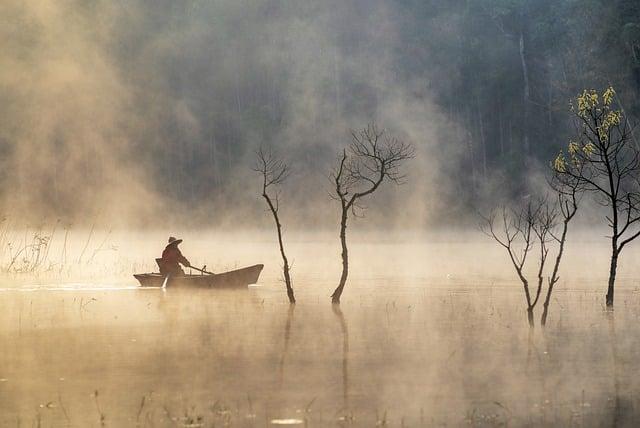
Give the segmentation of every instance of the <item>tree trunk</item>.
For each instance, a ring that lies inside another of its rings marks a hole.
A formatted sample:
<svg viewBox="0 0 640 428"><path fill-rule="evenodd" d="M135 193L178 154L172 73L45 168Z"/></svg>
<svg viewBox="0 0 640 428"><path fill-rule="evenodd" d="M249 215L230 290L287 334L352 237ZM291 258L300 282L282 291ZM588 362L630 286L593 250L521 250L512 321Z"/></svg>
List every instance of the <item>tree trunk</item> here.
<svg viewBox="0 0 640 428"><path fill-rule="evenodd" d="M548 81L548 91L547 112L548 130L554 129L553 128L553 117L552 113L553 103L553 88L551 78L549 78Z"/></svg>
<svg viewBox="0 0 640 428"><path fill-rule="evenodd" d="M543 311L541 319L541 326L544 327L545 327L548 313L548 308L549 304L546 300L545 303L543 305Z"/></svg>
<svg viewBox="0 0 640 428"><path fill-rule="evenodd" d="M288 299L291 304L295 304L296 302L292 285L289 271L290 269L287 257L284 250L284 246L282 236L282 227L278 215L278 211L265 191L263 194L264 199L266 200L274 218L276 225L279 247L282 259L283 259L283 271Z"/></svg>
<svg viewBox="0 0 640 428"><path fill-rule="evenodd" d="M573 215L572 215L563 221L563 228L560 241L559 246L558 252L551 277L549 283L545 300L543 304L543 311L541 319L541 326L545 327L548 313L548 307L550 303L551 296L555 285L559 279L558 272L564 249L564 245L565 245L568 227L568 224Z"/></svg>
<svg viewBox="0 0 640 428"><path fill-rule="evenodd" d="M338 120L341 118L341 84L340 73L338 52L336 47L334 54L334 76L335 94L336 116Z"/></svg>
<svg viewBox="0 0 640 428"><path fill-rule="evenodd" d="M610 273L608 283L608 290L606 296L606 304L607 308L612 308L614 303L614 288L619 252L616 247L618 243L614 242L613 245L614 247L612 252L610 268Z"/></svg>
<svg viewBox="0 0 640 428"><path fill-rule="evenodd" d="M278 244L280 247L280 254L282 257L282 268L284 275L284 282L287 289L287 297L289 297L289 303L295 303L296 299L293 293L293 287L291 284L291 275L289 275L289 261L284 251L284 245L282 242L282 225L280 225L280 220L278 219L278 215L274 213L274 215L276 222L276 227L278 230Z"/></svg>
<svg viewBox="0 0 640 428"><path fill-rule="evenodd" d="M534 326L534 318L533 307L528 307L527 309L527 313L528 321L530 328L533 328Z"/></svg>
<svg viewBox="0 0 640 428"><path fill-rule="evenodd" d="M525 50L525 43L524 32L521 32L519 39L519 49L523 78L524 112L524 117L522 130L524 134L523 138L525 155L528 156L530 151L529 142L528 124L529 114L528 115L529 107L530 90L528 70L526 61Z"/></svg>
<svg viewBox="0 0 640 428"><path fill-rule="evenodd" d="M482 151L482 166L483 180L486 180L487 176L487 151L483 119L481 106L480 102L479 97L476 97L477 107L477 112L479 128L479 133Z"/></svg>
<svg viewBox="0 0 640 428"><path fill-rule="evenodd" d="M235 74L235 98L237 110L237 114L241 113L241 105L240 92L239 69Z"/></svg>
<svg viewBox="0 0 640 428"><path fill-rule="evenodd" d="M278 225L277 227L278 231L278 235L280 250L283 261L283 271L287 293L288 299L291 304L295 304L296 302L290 276L290 269L289 265L288 260L285 254L282 240L281 227L278 221Z"/></svg>
<svg viewBox="0 0 640 428"><path fill-rule="evenodd" d="M340 236L342 251L341 255L342 257L342 272L339 284L332 295L332 304L339 304L341 295L343 291L347 279L348 273L348 252L346 240L346 233L348 209L347 209L344 201L342 201L342 211L340 232Z"/></svg>
<svg viewBox="0 0 640 428"><path fill-rule="evenodd" d="M283 271L285 282L288 299L291 304L295 304L296 302L292 285L290 274L290 269L287 257L285 253L284 248L282 237L282 230L277 213L274 213L277 229L278 239L281 256L283 260Z"/></svg>
<svg viewBox="0 0 640 428"><path fill-rule="evenodd" d="M500 152L500 156L503 160L505 155L504 142L503 116L501 106L498 106L498 110L499 130L499 136Z"/></svg>
<svg viewBox="0 0 640 428"><path fill-rule="evenodd" d="M471 179L473 191L476 192L478 187L477 184L476 163L474 147L473 142L473 137L470 131L466 131L466 141L468 149L468 154L471 166Z"/></svg>
<svg viewBox="0 0 640 428"><path fill-rule="evenodd" d="M220 184L220 180L218 166L217 142L214 138L214 134L213 130L210 131L209 152L209 161L210 167L213 172L213 179L217 191Z"/></svg>

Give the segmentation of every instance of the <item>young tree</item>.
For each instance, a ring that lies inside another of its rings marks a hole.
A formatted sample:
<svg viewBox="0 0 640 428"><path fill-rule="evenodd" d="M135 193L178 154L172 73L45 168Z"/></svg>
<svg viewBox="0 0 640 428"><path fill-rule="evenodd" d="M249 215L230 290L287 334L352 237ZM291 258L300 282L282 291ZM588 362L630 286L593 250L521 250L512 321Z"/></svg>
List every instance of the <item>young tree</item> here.
<svg viewBox="0 0 640 428"><path fill-rule="evenodd" d="M414 157L414 149L411 145L391 136L384 130L379 130L374 122L363 129L351 132L352 140L348 148L344 149L338 165L331 174L331 179L334 185L332 197L340 202L341 212L340 233L342 264L342 272L339 284L331 296L333 304L339 304L340 300L348 275L348 251L346 237L346 231L349 213L355 216L359 215L357 210L365 208L358 204L362 199L376 191L384 181L389 181L398 185L403 183L405 176L402 168L406 161Z"/></svg>
<svg viewBox="0 0 640 428"><path fill-rule="evenodd" d="M559 269L565 246L567 235L569 222L573 219L578 209L579 183L574 180L567 182L559 182L556 175L550 184L557 194L557 206L562 218L561 223L561 230L558 236L555 231L549 233L557 243L558 249L551 276L548 279L548 286L546 296L543 305L543 312L541 318L541 324L543 328L546 324L548 313L548 309L555 284L559 281Z"/></svg>
<svg viewBox="0 0 640 428"><path fill-rule="evenodd" d="M273 216L275 223L277 232L279 247L283 263L283 272L287 294L290 304L296 303L290 275L290 266L284 248L282 236L282 226L279 219L279 190L276 189L274 193L270 196L269 192L272 187L281 185L287 178L290 172L288 165L278 158L274 156L270 150L266 152L261 147L257 153L257 160L256 165L253 169L262 175L262 196L265 200Z"/></svg>
<svg viewBox="0 0 640 428"><path fill-rule="evenodd" d="M505 248L518 277L522 283L526 301L527 316L530 327L534 327L534 309L539 299L542 289L544 268L549 251L547 245L551 229L555 226L556 213L544 200L530 201L518 209L508 209L502 206L500 224L496 226L496 216L493 212L487 217L483 217L484 224L480 227L484 233L491 237L501 246ZM529 256L536 243L536 239L540 249L540 258L538 266L538 282L534 297L531 293L529 281L524 272L525 266Z"/></svg>
<svg viewBox="0 0 640 428"><path fill-rule="evenodd" d="M510 210L502 207L500 224L496 226L495 213L483 218L484 223L481 228L489 236L506 249L513 266L523 286L527 309L527 317L530 327L534 327L534 310L539 300L544 287L545 268L551 248L554 242L557 246L557 252L551 274L547 279L547 289L540 324L545 327L548 314L548 309L554 287L559 279L559 269L564 251L569 223L577 213L579 189L575 181L567 183L559 181L554 177L551 183L552 187L556 192L557 202L551 203L545 199L530 201L518 209ZM532 295L529 284L524 272L526 262L530 253L536 245L539 250L535 294ZM560 234L556 229L560 226ZM561 222L557 221L561 217Z"/></svg>
<svg viewBox="0 0 640 428"><path fill-rule="evenodd" d="M580 189L593 194L598 202L610 211L605 218L610 229L611 257L606 302L607 307L612 307L614 302L614 287L619 256L626 245L637 238L640 234L637 224L640 220L640 160L638 148L631 140L631 130L621 112L613 107L616 92L610 86L600 95L594 90L586 90L577 97L577 106L572 105L577 127L576 135L569 143L566 156L562 150L555 160L553 166L560 182L575 182Z"/></svg>

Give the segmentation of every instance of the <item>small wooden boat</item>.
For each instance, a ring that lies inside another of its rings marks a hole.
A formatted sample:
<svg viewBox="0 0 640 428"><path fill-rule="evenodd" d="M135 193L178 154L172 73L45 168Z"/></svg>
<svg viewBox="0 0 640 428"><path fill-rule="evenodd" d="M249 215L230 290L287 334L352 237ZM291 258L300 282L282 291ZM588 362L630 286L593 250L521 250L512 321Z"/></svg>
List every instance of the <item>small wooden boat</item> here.
<svg viewBox="0 0 640 428"><path fill-rule="evenodd" d="M134 274L134 276L140 283L141 287L161 287L164 285L168 287L188 287L211 288L246 288L248 285L256 283L263 268L263 264L258 264L252 266L217 274L199 274L193 275L189 274L169 277L165 285L166 276L156 273Z"/></svg>

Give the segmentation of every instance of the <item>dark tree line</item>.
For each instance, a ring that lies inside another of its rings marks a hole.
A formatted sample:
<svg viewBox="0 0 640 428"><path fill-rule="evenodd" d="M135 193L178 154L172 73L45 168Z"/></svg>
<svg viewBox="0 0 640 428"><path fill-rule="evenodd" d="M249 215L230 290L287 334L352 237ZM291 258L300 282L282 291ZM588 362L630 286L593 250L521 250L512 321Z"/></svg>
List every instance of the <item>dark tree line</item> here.
<svg viewBox="0 0 640 428"><path fill-rule="evenodd" d="M424 70L429 70L424 94L436 93L436 101L444 110L448 118L460 126L453 136L464 149L464 155L458 159L459 167L471 172L467 175L456 177L451 184L452 204L464 196L458 206L462 212L483 197L483 187L492 182L507 188L515 198L524 187L529 168L544 164L557 153L557 142L570 136L573 130L565 113L568 101L585 88L602 88L611 84L624 96L619 100L633 126L640 118L640 3L633 0L461 0L445 2L437 1L402 0L407 21L403 34L407 42L407 49L414 57L405 70L408 76L417 76Z"/></svg>
<svg viewBox="0 0 640 428"><path fill-rule="evenodd" d="M195 204L213 197L220 206L237 198L238 171L255 150L257 140L289 152L302 169L324 169L333 159L326 149L328 131L317 123L338 123L340 131L364 115L373 117L384 100L381 90L406 94L417 100L434 101L444 116L441 132L448 149L430 154L437 158L449 151L455 155L436 160L447 163L446 170L463 169L471 173L441 176L441 193L448 219L468 215L489 182L506 186L514 197L524 185L528 167L554 157L557 138L568 137L572 128L564 113L568 99L583 89L612 85L624 96L618 101L633 126L640 116L640 4L634 0L399 0L387 2L352 0L337 2L297 2L291 1L239 2L161 1L153 2L131 1L124 7L114 7L119 16L105 38L87 46L112 67L105 81L115 78L126 95L115 111L96 110L92 115L115 116L90 132L70 120L85 103L74 103L76 92L52 84L34 94L9 85L0 112L6 126L0 127L0 152L6 162L0 176L0 193L19 192L45 206L52 215L64 215L85 203L91 205L95 189L111 185L114 168L105 153L115 153L119 168L129 158L133 169L149 174L149 184L168 200ZM46 59L46 32L18 24L4 28L7 57L31 70L42 54ZM39 123L36 157L48 160L17 171L23 163L11 160L22 153L15 145L34 139L26 128L42 111L30 109L41 105L45 111L70 110L57 121ZM75 9L82 23L100 22L101 6ZM23 10L14 10L8 21L25 24L32 20ZM98 91L111 103L109 85L98 84L85 92ZM70 96L70 103L55 105L57 92ZM391 76L382 89L375 84L379 76ZM104 76L92 74L91 85ZM304 133L304 146L294 138ZM83 186L74 185L80 173ZM68 26L69 38L76 27Z"/></svg>
<svg viewBox="0 0 640 428"><path fill-rule="evenodd" d="M400 49L393 49L393 68L398 84L417 81L422 83L413 88L416 96L434 100L455 127L443 131L461 155L442 162L456 162L446 168L469 170L469 174L440 177L446 184L441 193L462 217L484 196L491 182L507 187L514 199L525 185L529 169L544 164L557 153L557 140L568 139L573 130L566 114L567 101L586 87L600 88L612 84L622 96L619 101L631 125L635 125L640 117L640 3L632 0L457 0L444 2L439 0L398 0L392 3ZM198 52L187 50L179 53L179 67L172 71L178 84L176 95L187 94L185 100L203 130L198 135L186 136L184 126L168 118L168 132L175 137L173 145L164 145L162 159L178 165L167 179L168 190L178 198L197 198L214 185L219 198L224 199L233 182L233 169L251 149L246 140L253 133L259 132L267 144L280 147L276 138L291 118L290 80L296 78L296 57L283 57L280 63L256 62L262 38L244 36L237 40L243 46L234 56L233 67L216 80L199 74L206 71L219 75L218 64L213 59L209 64L184 68ZM366 20L356 16L376 7L370 3L349 2L340 6L353 25L345 27L337 17L332 22L336 35L336 59L320 47L316 54L326 73L322 79L321 104L330 107L335 120L360 110L373 112L379 100L377 90L368 84L366 73L346 73L338 59L343 55L365 54L375 48L365 32ZM290 154L304 168L315 168L319 159L329 162L322 133L311 133L311 150L320 157L294 151ZM284 6L264 5L267 20L282 14ZM307 7L287 5L290 15L302 16L309 11ZM258 26L258 33L267 29Z"/></svg>

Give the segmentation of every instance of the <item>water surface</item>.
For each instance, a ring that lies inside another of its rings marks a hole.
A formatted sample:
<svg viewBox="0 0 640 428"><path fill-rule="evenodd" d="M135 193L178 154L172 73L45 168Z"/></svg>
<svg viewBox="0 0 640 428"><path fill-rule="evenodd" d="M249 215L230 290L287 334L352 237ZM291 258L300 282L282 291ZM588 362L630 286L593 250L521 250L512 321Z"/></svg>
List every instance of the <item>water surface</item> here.
<svg viewBox="0 0 640 428"><path fill-rule="evenodd" d="M572 269L561 283L553 300L549 322L544 334L538 326L532 334L526 325L521 288L505 269L492 273L468 267L499 265L501 254L488 245L480 253L477 246L464 244L409 248L386 243L354 245L354 271L339 309L328 304L337 271L333 247L301 242L296 249L314 247L318 257L294 264L299 303L290 308L278 276L277 256L269 260L259 286L240 291L138 289L127 275L115 281L73 282L40 280L12 285L10 277L0 292L0 346L0 425L5 426L258 426L304 423L308 426L434 426L499 425L562 426L634 425L640 422L637 372L640 368L640 295L633 281L634 266L622 272L615 313L604 312L602 278L596 274L589 280L584 269ZM469 259L470 253L493 257L487 261Z"/></svg>

